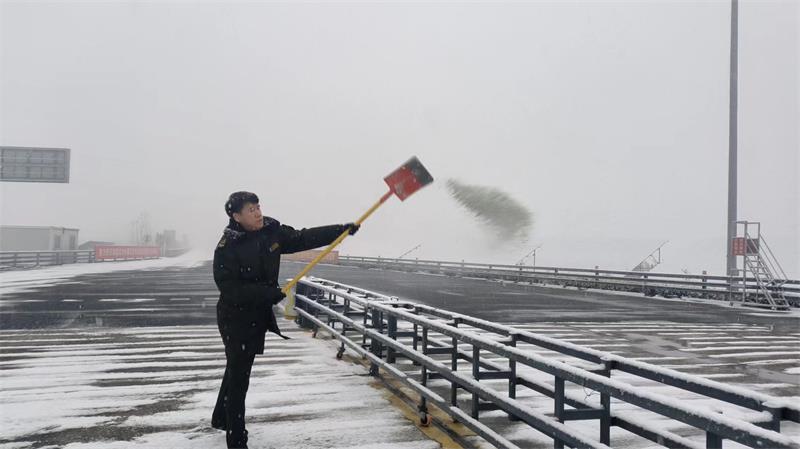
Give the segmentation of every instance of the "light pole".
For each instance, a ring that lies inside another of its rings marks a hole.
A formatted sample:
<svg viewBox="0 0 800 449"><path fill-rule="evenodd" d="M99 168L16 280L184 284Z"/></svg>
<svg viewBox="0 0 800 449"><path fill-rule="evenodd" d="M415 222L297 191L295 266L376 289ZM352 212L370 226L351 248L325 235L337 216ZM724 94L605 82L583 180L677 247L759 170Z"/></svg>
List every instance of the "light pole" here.
<svg viewBox="0 0 800 449"><path fill-rule="evenodd" d="M737 153L738 85L738 0L731 0L731 33L730 56L729 135L728 197L728 221L726 246L727 262L727 275L736 276L736 257L733 253L732 243L736 233L737 209Z"/></svg>

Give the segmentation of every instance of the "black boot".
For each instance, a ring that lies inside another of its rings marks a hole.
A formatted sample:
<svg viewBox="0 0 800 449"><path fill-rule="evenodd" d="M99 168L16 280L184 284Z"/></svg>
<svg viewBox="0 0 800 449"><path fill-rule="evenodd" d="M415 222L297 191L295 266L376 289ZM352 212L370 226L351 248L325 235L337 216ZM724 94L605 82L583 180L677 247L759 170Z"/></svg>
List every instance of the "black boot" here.
<svg viewBox="0 0 800 449"><path fill-rule="evenodd" d="M248 431L245 429L241 437L237 441L228 434L226 439L228 448L231 449L248 449L247 443L248 441Z"/></svg>

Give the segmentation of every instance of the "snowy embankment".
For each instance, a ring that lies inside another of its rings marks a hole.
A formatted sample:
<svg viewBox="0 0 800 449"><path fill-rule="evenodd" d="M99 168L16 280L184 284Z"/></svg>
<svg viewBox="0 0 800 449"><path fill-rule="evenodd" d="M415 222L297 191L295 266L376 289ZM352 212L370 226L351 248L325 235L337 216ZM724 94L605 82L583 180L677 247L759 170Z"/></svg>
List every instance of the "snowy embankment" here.
<svg viewBox="0 0 800 449"><path fill-rule="evenodd" d="M58 265L25 270L17 270L0 272L0 299L5 294L24 291L45 285L50 285L58 283L68 283L70 279L81 275L106 273L116 271L161 269L168 267L179 267L188 268L202 264L209 260L208 251L193 250L177 257L128 261L102 262Z"/></svg>

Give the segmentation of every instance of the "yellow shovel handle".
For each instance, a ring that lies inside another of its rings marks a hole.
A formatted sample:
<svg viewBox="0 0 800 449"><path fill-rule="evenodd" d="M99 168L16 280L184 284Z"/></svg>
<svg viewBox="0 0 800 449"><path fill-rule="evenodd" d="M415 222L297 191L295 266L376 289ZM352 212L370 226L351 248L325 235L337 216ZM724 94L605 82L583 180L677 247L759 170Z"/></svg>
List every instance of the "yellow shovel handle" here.
<svg viewBox="0 0 800 449"><path fill-rule="evenodd" d="M297 283L304 276L318 263L326 256L347 237L349 233L349 229L347 229L320 254L316 257L298 274L287 284L283 288L282 290L284 294L288 294L289 292ZM364 221L392 195L392 191L389 191L383 195L379 201L377 202L355 222L355 225L359 225Z"/></svg>

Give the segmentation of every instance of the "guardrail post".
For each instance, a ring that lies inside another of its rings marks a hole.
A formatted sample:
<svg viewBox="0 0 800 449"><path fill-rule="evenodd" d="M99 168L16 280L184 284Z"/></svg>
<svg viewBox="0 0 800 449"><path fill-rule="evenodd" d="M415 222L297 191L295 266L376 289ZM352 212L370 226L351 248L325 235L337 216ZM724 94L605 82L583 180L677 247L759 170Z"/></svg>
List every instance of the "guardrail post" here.
<svg viewBox="0 0 800 449"><path fill-rule="evenodd" d="M306 327L305 319L302 314L298 314L295 318L295 322L302 328ZM295 298L299 294L304 294L305 290L303 284L297 283L294 289ZM302 301L296 302L295 307L302 310L307 310L304 302Z"/></svg>
<svg viewBox="0 0 800 449"><path fill-rule="evenodd" d="M309 299L317 303L321 304L324 299L324 292L318 291L314 288L309 288L308 295ZM314 323L310 321L309 327L312 331L312 338L316 338L317 333L320 328ZM319 311L315 306L310 312L314 317L318 317Z"/></svg>
<svg viewBox="0 0 800 449"><path fill-rule="evenodd" d="M369 326L367 326L367 321L369 313L369 307L368 305L364 307L364 311L362 319L362 325L365 329ZM367 336L366 332L362 332L362 348L366 348L367 342L366 344Z"/></svg>
<svg viewBox="0 0 800 449"><path fill-rule="evenodd" d="M387 334L390 339L396 340L397 324L397 318L390 314L387 318ZM392 347L387 347L387 363L395 363L396 359L395 355L395 351Z"/></svg>
<svg viewBox="0 0 800 449"><path fill-rule="evenodd" d="M513 359L509 359L509 369L510 373L508 387L508 392L509 398L514 399L516 398L516 387L517 383L516 368L516 361ZM516 347L518 338L518 334L516 332L512 332L508 335L510 336L509 346ZM517 418L513 415L509 414L509 419L516 422Z"/></svg>
<svg viewBox="0 0 800 449"><path fill-rule="evenodd" d="M421 343L421 348L422 354L427 354L428 338L428 328L423 326L422 332ZM427 384L427 366L424 364L422 364L421 371L421 384L426 387Z"/></svg>
<svg viewBox="0 0 800 449"><path fill-rule="evenodd" d="M708 280L706 276L708 271L704 270L702 272L703 277L701 278L702 284L702 289L705 290L707 289L707 280Z"/></svg>
<svg viewBox="0 0 800 449"><path fill-rule="evenodd" d="M645 272L642 276L642 293L645 295L647 295L647 282L648 276Z"/></svg>
<svg viewBox="0 0 800 449"><path fill-rule="evenodd" d="M479 361L480 355L480 347L473 345L472 358L473 365L472 366L472 375L475 380L480 380L480 365ZM480 418L479 417L479 398L477 391L472 393L471 416L476 419Z"/></svg>
<svg viewBox="0 0 800 449"><path fill-rule="evenodd" d="M319 299L321 292L319 292L315 289L310 287L306 288L304 287L304 291L307 297L315 302L319 302ZM308 307L308 305L305 305L307 311L315 317L318 315L318 309L315 307ZM307 324L309 328L313 327L309 321ZM302 286L302 284L298 284L298 287Z"/></svg>
<svg viewBox="0 0 800 449"><path fill-rule="evenodd" d="M372 328L382 335L383 332L383 320L382 313L376 309L372 311ZM370 344L370 351L379 358L382 358L383 354L383 347L379 340L372 338ZM370 375L374 376L378 376L378 365L373 363L372 362L370 369Z"/></svg>
<svg viewBox="0 0 800 449"><path fill-rule="evenodd" d="M602 409L602 414L600 420L600 440L602 444L610 445L610 438L611 416L610 408L611 404L609 393L600 393L600 401ZM603 370L599 373L606 377L611 377L611 370L615 364L612 360L604 359L602 360L603 366Z"/></svg>
<svg viewBox="0 0 800 449"><path fill-rule="evenodd" d="M419 329L418 324L414 323L413 326L412 347L415 352L419 351L418 350L418 345L420 338L419 333ZM415 360L411 363L417 367L420 363ZM414 313L416 314L417 313L416 308L415 307Z"/></svg>
<svg viewBox="0 0 800 449"><path fill-rule="evenodd" d="M597 265L596 264L594 268L595 270L594 274L595 272L594 281L595 279L594 286L595 288L599 288L599 266Z"/></svg>
<svg viewBox="0 0 800 449"><path fill-rule="evenodd" d="M455 372L458 370L458 339L454 336L451 341L452 348L451 359L451 370ZM451 382L450 395L450 401L451 405L457 406L457 396L458 384L455 382ZM459 319L455 319L453 325L454 327L458 327L459 323Z"/></svg>
<svg viewBox="0 0 800 449"><path fill-rule="evenodd" d="M706 449L722 449L722 438L715 434L710 432L706 432Z"/></svg>
<svg viewBox="0 0 800 449"><path fill-rule="evenodd" d="M420 423L425 426L429 425L430 419L427 414L428 413L427 404L427 398L420 394L420 404L417 409L420 413ZM422 353L425 354L427 350L428 336L428 329L423 326L421 341L422 349ZM421 382L422 386L427 386L428 377L426 364L422 364L421 373ZM416 328L415 333L416 335Z"/></svg>
<svg viewBox="0 0 800 449"><path fill-rule="evenodd" d="M772 415L772 420L764 427L775 432L780 432L781 424L782 413L783 411L781 407L771 407L769 403L764 403L764 410Z"/></svg>
<svg viewBox="0 0 800 449"><path fill-rule="evenodd" d="M36 254L36 266L39 266L40 264L40 254L38 251Z"/></svg>
<svg viewBox="0 0 800 449"><path fill-rule="evenodd" d="M328 292L327 297L327 302L326 306L331 309L333 309L334 299L334 294L330 292ZM335 329L335 322L332 316L328 314L327 316L326 314L326 324L331 327Z"/></svg>
<svg viewBox="0 0 800 449"><path fill-rule="evenodd" d="M346 297L344 297L343 300L343 311L342 313L346 318L350 309L350 300ZM342 329L341 334L342 336L346 336L347 329L347 325L343 322L342 323Z"/></svg>
<svg viewBox="0 0 800 449"><path fill-rule="evenodd" d="M556 418L560 423L564 423L565 394L565 380L557 376L555 377L554 406L554 413ZM564 449L564 443L556 437L554 437L554 449Z"/></svg>

